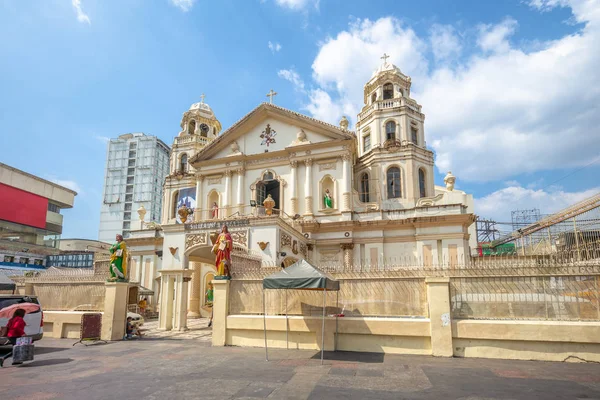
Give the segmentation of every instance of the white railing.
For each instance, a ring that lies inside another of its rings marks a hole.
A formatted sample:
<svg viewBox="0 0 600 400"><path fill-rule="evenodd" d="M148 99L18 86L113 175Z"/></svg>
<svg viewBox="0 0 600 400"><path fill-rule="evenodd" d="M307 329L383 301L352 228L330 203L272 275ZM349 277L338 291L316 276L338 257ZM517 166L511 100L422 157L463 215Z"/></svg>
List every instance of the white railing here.
<svg viewBox="0 0 600 400"><path fill-rule="evenodd" d="M198 143L203 144L205 145L210 143L213 139L193 134L195 135L186 135L178 137L176 137L174 141L174 145L181 145L189 143Z"/></svg>
<svg viewBox="0 0 600 400"><path fill-rule="evenodd" d="M418 105L417 102L409 98L403 97L399 98L389 99L377 101L366 107L359 115L359 119L363 119L365 117L374 110L380 110L394 108L404 106L408 107L412 109L417 112L421 112L421 106Z"/></svg>

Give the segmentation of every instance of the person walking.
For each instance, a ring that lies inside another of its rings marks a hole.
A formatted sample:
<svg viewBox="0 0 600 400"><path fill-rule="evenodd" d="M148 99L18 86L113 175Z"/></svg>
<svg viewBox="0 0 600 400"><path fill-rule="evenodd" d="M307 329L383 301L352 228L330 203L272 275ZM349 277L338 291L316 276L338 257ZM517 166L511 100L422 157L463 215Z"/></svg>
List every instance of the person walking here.
<svg viewBox="0 0 600 400"><path fill-rule="evenodd" d="M7 332L6 335L13 347L16 345L17 338L25 336L25 331L24 331L26 324L24 320L25 313L25 309L17 309L14 313L12 318L8 322L5 328ZM8 357L12 356L13 352L11 351L6 355L0 358L0 367L2 367L4 362ZM14 365L22 364L22 362L13 362L13 366Z"/></svg>

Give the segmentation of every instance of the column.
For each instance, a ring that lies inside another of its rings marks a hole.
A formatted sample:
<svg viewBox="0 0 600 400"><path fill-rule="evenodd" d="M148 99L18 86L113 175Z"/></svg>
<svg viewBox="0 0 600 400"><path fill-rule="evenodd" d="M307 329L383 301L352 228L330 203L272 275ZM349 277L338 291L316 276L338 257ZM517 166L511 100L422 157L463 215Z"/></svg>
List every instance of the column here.
<svg viewBox="0 0 600 400"><path fill-rule="evenodd" d="M194 211L194 222L198 222L203 219L202 218L203 199L202 188L204 177L203 175L198 175L196 179L196 208Z"/></svg>
<svg viewBox="0 0 600 400"><path fill-rule="evenodd" d="M159 330L171 330L173 327L173 309L174 287L174 280L169 271L161 270L161 291L161 296L159 314Z"/></svg>
<svg viewBox="0 0 600 400"><path fill-rule="evenodd" d="M168 223L169 213L170 208L168 191L164 188L163 189L162 199L161 218L160 223L162 224L166 224Z"/></svg>
<svg viewBox="0 0 600 400"><path fill-rule="evenodd" d="M312 167L313 159L306 159L305 162L306 169L305 184L306 191L305 196L305 210L304 215L309 216L313 216L313 208L312 179Z"/></svg>
<svg viewBox="0 0 600 400"><path fill-rule="evenodd" d="M290 214L293 216L297 214L298 212L297 185L297 161L295 160L290 161L291 171L290 183L291 193L291 197Z"/></svg>
<svg viewBox="0 0 600 400"><path fill-rule="evenodd" d="M351 154L345 154L342 156L343 164L343 190L342 188L343 203L342 212L346 212L351 211L351 186L353 178L351 168Z"/></svg>
<svg viewBox="0 0 600 400"><path fill-rule="evenodd" d="M414 157L406 162L406 173L403 177L401 173L402 198L407 199L415 199L417 198L415 190L415 185L418 184L418 176L419 175L415 176L414 162Z"/></svg>
<svg viewBox="0 0 600 400"><path fill-rule="evenodd" d="M122 340L125 334L125 329L127 310L128 290L129 284L126 282L107 282L105 285L105 292L104 309L102 319L101 339L110 341L117 340Z"/></svg>
<svg viewBox="0 0 600 400"><path fill-rule="evenodd" d="M345 244L341 244L341 248L343 251L343 257L344 267L347 268L351 268L353 263L353 252L354 244L352 243L343 243Z"/></svg>
<svg viewBox="0 0 600 400"><path fill-rule="evenodd" d="M213 318L212 341L212 346L226 346L226 335L228 308L229 288L230 284L230 280L212 280L213 288Z"/></svg>
<svg viewBox="0 0 600 400"><path fill-rule="evenodd" d="M174 307L173 330L179 331L183 331L187 330L187 316L188 294L188 284L191 279L192 271L187 269L177 271L175 282L176 287L175 294L176 295Z"/></svg>
<svg viewBox="0 0 600 400"><path fill-rule="evenodd" d="M241 168L237 170L237 197L236 195L238 211L240 215L244 215L244 179L245 169Z"/></svg>
<svg viewBox="0 0 600 400"><path fill-rule="evenodd" d="M223 218L229 215L229 208L231 205L231 171L226 169L225 174L225 186L224 199L223 210L219 210L219 218Z"/></svg>
<svg viewBox="0 0 600 400"><path fill-rule="evenodd" d="M452 330L450 308L449 281L449 277L427 277L425 281L427 288L427 297L429 309L432 355L434 356L453 357Z"/></svg>
<svg viewBox="0 0 600 400"><path fill-rule="evenodd" d="M192 268L193 272L191 281L189 309L186 317L195 319L200 317L201 281L201 262L192 262Z"/></svg>

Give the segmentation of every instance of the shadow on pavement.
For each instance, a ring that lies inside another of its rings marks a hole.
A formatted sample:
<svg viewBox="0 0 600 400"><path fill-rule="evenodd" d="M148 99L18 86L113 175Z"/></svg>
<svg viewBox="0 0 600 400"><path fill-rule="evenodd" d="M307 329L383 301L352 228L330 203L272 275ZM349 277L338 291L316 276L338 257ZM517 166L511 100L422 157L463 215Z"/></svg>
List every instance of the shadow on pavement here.
<svg viewBox="0 0 600 400"><path fill-rule="evenodd" d="M384 363L384 353L359 353L355 352L335 351L336 352L329 351L325 351L323 356L324 360L343 361L353 362L368 363ZM320 360L321 356L320 351L310 358Z"/></svg>
<svg viewBox="0 0 600 400"><path fill-rule="evenodd" d="M35 355L42 354L46 354L51 353L68 350L70 348L66 347L49 347L39 346L34 343L35 347L34 353Z"/></svg>
<svg viewBox="0 0 600 400"><path fill-rule="evenodd" d="M21 368L28 367L34 367L45 366L54 365L65 364L73 361L73 359L69 358L59 358L61 359L57 359L39 360L40 361L34 360L35 361L25 363L20 366Z"/></svg>

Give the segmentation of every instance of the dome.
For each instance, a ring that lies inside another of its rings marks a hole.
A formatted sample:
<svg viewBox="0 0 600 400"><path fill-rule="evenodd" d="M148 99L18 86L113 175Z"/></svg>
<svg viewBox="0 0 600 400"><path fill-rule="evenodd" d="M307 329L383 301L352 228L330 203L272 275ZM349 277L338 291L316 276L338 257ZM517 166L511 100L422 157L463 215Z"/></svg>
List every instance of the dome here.
<svg viewBox="0 0 600 400"><path fill-rule="evenodd" d="M403 76L402 72L401 71L398 67L393 64L386 61L377 68L372 75L372 78L382 73L386 72L391 71L395 72L400 75Z"/></svg>
<svg viewBox="0 0 600 400"><path fill-rule="evenodd" d="M197 102L199 103L195 103L190 106L189 111L199 111L202 115L203 113L205 117L214 119L215 118L214 114L212 110L208 104L204 102Z"/></svg>

